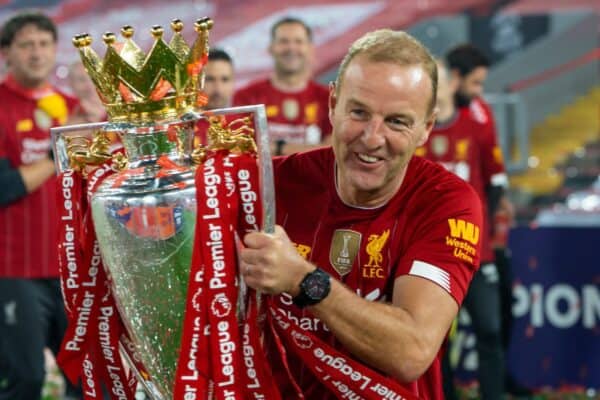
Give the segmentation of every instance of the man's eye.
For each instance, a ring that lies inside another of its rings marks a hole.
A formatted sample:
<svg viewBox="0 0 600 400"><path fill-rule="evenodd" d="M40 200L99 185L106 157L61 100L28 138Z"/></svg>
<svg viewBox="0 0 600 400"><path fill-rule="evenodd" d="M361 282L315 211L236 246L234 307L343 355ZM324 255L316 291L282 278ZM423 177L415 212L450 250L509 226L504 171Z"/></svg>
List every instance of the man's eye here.
<svg viewBox="0 0 600 400"><path fill-rule="evenodd" d="M350 112L350 114L353 118L362 119L366 117L366 113L364 110L358 109L352 109Z"/></svg>
<svg viewBox="0 0 600 400"><path fill-rule="evenodd" d="M388 120L388 124L392 126L393 128L398 129L409 129L410 127L409 123L405 120L398 118L391 118L389 119Z"/></svg>

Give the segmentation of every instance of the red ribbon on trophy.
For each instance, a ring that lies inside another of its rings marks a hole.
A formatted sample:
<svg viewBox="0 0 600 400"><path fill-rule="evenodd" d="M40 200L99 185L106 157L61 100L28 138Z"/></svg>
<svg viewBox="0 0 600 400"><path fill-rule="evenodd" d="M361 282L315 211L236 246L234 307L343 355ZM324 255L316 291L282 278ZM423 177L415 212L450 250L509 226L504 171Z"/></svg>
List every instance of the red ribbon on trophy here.
<svg viewBox="0 0 600 400"><path fill-rule="evenodd" d="M136 382L126 375L119 352L119 339L124 331L103 265L91 217L91 210L87 207L89 198L104 179L113 173L109 164L105 164L90 172L86 191L84 191L84 179L78 174L71 170L61 173L58 178L60 188L58 198L61 215L59 225L59 262L61 282L69 324L65 334L57 360L69 380L75 384L81 379L85 399L102 398L101 383L105 385L112 399L124 400L132 398Z"/></svg>
<svg viewBox="0 0 600 400"><path fill-rule="evenodd" d="M258 312L252 293L239 289L242 281L237 267L236 236L238 230L255 229L259 214L256 173L256 158L250 155L232 156L223 151L218 151L210 156L197 170L196 181L198 216L182 338L182 343L177 372L174 393L174 398L225 399L267 398L275 400L279 398L273 379L267 372L268 368L260 343L257 322ZM254 173L249 173L246 166L254 166ZM246 223L239 223L240 214ZM245 305L247 312L242 312Z"/></svg>

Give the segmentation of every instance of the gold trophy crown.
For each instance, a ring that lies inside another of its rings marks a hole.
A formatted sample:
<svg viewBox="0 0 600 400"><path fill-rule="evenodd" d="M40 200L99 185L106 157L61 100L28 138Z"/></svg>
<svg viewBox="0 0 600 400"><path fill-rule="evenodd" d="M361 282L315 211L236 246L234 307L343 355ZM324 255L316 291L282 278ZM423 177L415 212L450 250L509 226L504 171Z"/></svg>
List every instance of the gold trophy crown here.
<svg viewBox="0 0 600 400"><path fill-rule="evenodd" d="M194 43L189 47L182 35L183 23L178 18L170 23L173 35L168 45L163 38L163 27L154 25L151 29L154 42L150 51L146 55L132 39L135 30L130 26L124 26L121 30L123 41L118 42L115 33L107 32L102 36L107 48L103 61L91 47L92 39L89 34L81 34L73 37L73 43L79 50L82 61L103 102L110 120L114 122L149 122L177 117L206 103L206 97L202 92L202 67L206 62L208 54L208 34L214 23L210 18L202 18L193 23L197 35Z"/></svg>

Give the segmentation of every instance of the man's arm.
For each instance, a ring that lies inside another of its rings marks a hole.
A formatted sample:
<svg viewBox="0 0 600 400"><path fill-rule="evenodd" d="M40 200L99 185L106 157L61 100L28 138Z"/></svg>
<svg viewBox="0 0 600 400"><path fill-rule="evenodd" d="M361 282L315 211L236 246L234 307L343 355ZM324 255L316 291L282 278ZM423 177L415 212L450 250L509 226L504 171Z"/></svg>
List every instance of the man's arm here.
<svg viewBox="0 0 600 400"><path fill-rule="evenodd" d="M0 192L0 206L5 206L25 196L35 190L54 174L54 164L52 160L46 158L30 165L24 165L17 168L12 167L9 160L5 158L0 158L0 185L3 189Z"/></svg>
<svg viewBox="0 0 600 400"><path fill-rule="evenodd" d="M333 333L352 353L365 362L403 382L412 382L422 375L431 364L458 310L458 305L449 293L436 284L420 277L402 276L395 280L392 304L370 302L361 298L333 278L330 294L319 304L311 307L311 311L326 324ZM314 265L305 260L298 254L282 228L278 226L274 234L256 232L245 235L244 242L248 247L242 250L241 257L243 263L242 268L246 282L249 286L264 292L274 294L286 292L294 296L298 294L300 282L307 273L315 269Z"/></svg>
<svg viewBox="0 0 600 400"><path fill-rule="evenodd" d="M353 354L366 363L386 373L402 382L411 382L419 378L431 365L458 310L458 305L449 293L436 284L424 278L407 275L395 279L392 304L372 302L363 299L345 287L338 280L333 280L330 295L310 310L327 325L341 343Z"/></svg>

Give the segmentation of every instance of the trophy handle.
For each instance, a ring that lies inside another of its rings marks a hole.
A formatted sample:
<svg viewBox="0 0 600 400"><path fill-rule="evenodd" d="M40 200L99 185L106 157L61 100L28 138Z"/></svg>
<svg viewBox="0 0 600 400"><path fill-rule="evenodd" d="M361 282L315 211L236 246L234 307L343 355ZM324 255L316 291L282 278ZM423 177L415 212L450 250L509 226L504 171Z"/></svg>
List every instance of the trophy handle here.
<svg viewBox="0 0 600 400"><path fill-rule="evenodd" d="M54 158L55 168L58 174L66 171L72 169L67 151L68 145L66 138L70 132L72 134L79 131L84 131L88 132L96 130L102 130L109 122L96 122L94 123L79 124L57 127L51 128L52 148Z"/></svg>
<svg viewBox="0 0 600 400"><path fill-rule="evenodd" d="M242 114L253 114L254 128L258 150L259 184L260 195L263 211L262 230L267 233L274 233L276 213L275 204L274 180L272 160L271 161L270 141L267 124L266 110L263 104L225 108L206 111L193 112L193 118L207 118L207 116L219 115Z"/></svg>

